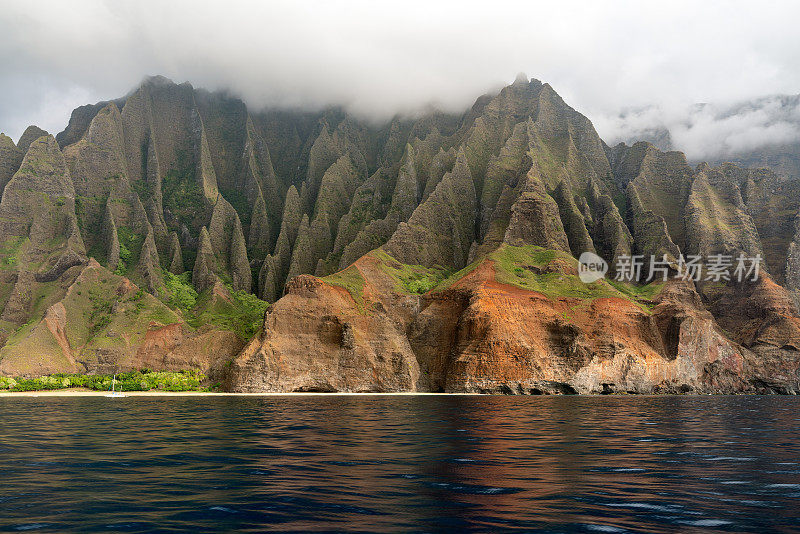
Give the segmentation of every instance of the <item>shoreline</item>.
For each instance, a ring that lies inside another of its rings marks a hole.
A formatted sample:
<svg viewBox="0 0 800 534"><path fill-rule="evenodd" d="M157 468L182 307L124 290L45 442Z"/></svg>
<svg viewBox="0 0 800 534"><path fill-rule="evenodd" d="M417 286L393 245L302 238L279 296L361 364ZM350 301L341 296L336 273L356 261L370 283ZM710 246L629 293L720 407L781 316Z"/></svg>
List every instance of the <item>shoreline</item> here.
<svg viewBox="0 0 800 534"><path fill-rule="evenodd" d="M413 391L395 392L219 392L197 391L171 391L150 390L146 391L138 391L120 392L126 397L307 397L312 396L321 397L344 396L466 396L501 397L677 397L737 396L793 396L770 393L696 393L676 394L672 393L642 394L585 394L541 395L510 395L469 392L417 392ZM83 389L69 389L26 391L0 391L0 398L25 397L29 398L46 397L105 397L111 392Z"/></svg>
<svg viewBox="0 0 800 534"><path fill-rule="evenodd" d="M423 392L251 392L217 392L185 391L181 392L151 390L147 391L136 391L122 392L125 397L186 397L215 396L219 397L226 396L252 397L273 396L420 396L429 395L488 396L481 393L445 393ZM23 397L104 397L111 392L103 391L76 389L61 389L56 390L22 391L15 392L7 391L0 391L0 398Z"/></svg>

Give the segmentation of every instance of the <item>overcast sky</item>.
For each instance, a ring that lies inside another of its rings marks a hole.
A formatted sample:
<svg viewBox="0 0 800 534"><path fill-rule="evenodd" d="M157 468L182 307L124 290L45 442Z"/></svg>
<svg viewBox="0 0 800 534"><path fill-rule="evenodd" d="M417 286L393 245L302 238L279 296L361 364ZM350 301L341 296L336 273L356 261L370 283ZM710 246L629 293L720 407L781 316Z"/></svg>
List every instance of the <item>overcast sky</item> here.
<svg viewBox="0 0 800 534"><path fill-rule="evenodd" d="M605 141L624 139L644 121L680 122L692 103L707 102L722 106L741 100L781 93L800 94L800 1L555 1L415 1L394 2L310 0L288 2L151 0L4 0L0 13L0 129L15 138L32 122L54 133L63 129L74 106L124 95L147 74L158 74L211 89L229 89L253 107L345 105L354 112L380 118L432 104L452 110L466 109L479 95L511 82L520 71L550 83L568 103L591 118ZM734 130L753 127L752 121L734 121L721 129L713 120L707 135L700 128L679 140L693 146L679 146L698 157L713 149L706 138L733 135L737 139L764 139L758 132ZM771 133L769 124L757 126L782 139L800 136L796 122ZM629 115L636 124L617 118L621 110L646 108L651 111Z"/></svg>

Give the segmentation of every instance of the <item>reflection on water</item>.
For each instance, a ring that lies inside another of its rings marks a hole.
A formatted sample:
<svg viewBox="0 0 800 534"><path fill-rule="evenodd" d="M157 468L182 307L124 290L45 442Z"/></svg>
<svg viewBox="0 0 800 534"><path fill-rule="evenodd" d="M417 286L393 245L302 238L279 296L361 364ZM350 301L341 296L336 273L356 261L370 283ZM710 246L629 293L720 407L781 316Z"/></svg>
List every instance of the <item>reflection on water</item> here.
<svg viewBox="0 0 800 534"><path fill-rule="evenodd" d="M45 398L0 398L0 530L90 531L217 530L494 530L513 528L595 532L702 530L752 531L800 529L800 399L789 397L487 397L465 396L306 396L294 397Z"/></svg>

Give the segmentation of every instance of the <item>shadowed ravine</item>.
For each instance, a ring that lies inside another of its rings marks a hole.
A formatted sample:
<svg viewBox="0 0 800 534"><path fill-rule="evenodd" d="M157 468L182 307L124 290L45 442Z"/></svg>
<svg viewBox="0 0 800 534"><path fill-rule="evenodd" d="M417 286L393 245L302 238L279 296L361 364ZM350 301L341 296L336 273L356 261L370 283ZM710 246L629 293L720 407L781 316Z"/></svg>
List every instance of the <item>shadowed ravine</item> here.
<svg viewBox="0 0 800 534"><path fill-rule="evenodd" d="M130 398L113 402L103 398L0 399L0 465L4 473L0 494L0 530L153 532L175 530L437 530L543 528L554 531L607 532L709 529L743 532L800 529L800 473L798 401L795 397L624 397L336 396L268 397L254 398Z"/></svg>

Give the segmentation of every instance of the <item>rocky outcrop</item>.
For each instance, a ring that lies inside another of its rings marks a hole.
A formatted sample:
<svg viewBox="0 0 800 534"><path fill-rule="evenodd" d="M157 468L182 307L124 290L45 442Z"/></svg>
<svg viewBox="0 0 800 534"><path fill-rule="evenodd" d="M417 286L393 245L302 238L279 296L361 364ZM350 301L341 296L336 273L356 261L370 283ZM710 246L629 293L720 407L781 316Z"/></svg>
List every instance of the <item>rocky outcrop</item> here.
<svg viewBox="0 0 800 534"><path fill-rule="evenodd" d="M216 266L223 272L230 276L232 287L236 290L251 291L252 276L249 264L243 230L238 214L224 198L220 197L215 205L208 230L208 234L213 250L217 256Z"/></svg>
<svg viewBox="0 0 800 534"><path fill-rule="evenodd" d="M523 188L517 199L511 207L511 214L504 238L504 242L515 246L534 245L550 249L566 251L570 250L569 242L560 217L558 205L553 198L548 195L538 175L537 168L533 166L526 177Z"/></svg>
<svg viewBox="0 0 800 534"><path fill-rule="evenodd" d="M0 195L8 182L18 169L24 156L24 152L16 146L12 139L4 134L0 134Z"/></svg>
<svg viewBox="0 0 800 534"><path fill-rule="evenodd" d="M27 127L19 139L17 146L23 153L27 153L32 143L38 139L49 135L49 133L35 125L32 125Z"/></svg>
<svg viewBox="0 0 800 534"><path fill-rule="evenodd" d="M152 294L156 295L159 289L163 284L159 258L155 240L154 233L151 226L146 233L139 256L139 261L136 270L140 278L145 282L147 290Z"/></svg>
<svg viewBox="0 0 800 534"><path fill-rule="evenodd" d="M259 294L264 300L272 301L281 294L289 271L292 259L292 252L298 233L303 214L301 210L300 198L296 188L292 186L288 189L284 205L284 209L280 231L271 259L263 262L259 275Z"/></svg>
<svg viewBox="0 0 800 534"><path fill-rule="evenodd" d="M111 207L107 204L102 226L104 234L102 237L106 253L107 265L110 270L116 270L119 265L121 249L116 225Z"/></svg>
<svg viewBox="0 0 800 534"><path fill-rule="evenodd" d="M364 276L369 279L362 291L376 298L368 314L347 289L311 276L296 276L287 284L286 293L265 315L263 331L253 339L234 360L227 378L227 386L236 391L415 391L419 375L419 367L404 332L403 320L408 314L389 313L382 298L394 298L385 290L391 287L391 279L381 272L375 260L367 256L349 268L351 276L364 282ZM404 304L410 306L416 299L412 297Z"/></svg>
<svg viewBox="0 0 800 534"><path fill-rule="evenodd" d="M178 236L176 232L172 232L170 235L170 240L168 257L170 258L168 270L172 273L178 275L184 273L184 266L181 248Z"/></svg>
<svg viewBox="0 0 800 534"><path fill-rule="evenodd" d="M628 215L631 226L635 231L634 239L636 252L645 256L665 257L674 262L686 247L686 233L683 209L689 197L693 173L682 153L677 152L663 153L646 143L638 143L633 147L619 146L615 148L614 172L618 181L625 184L628 201Z"/></svg>
<svg viewBox="0 0 800 534"><path fill-rule="evenodd" d="M211 287L217 282L218 278L216 274L217 267L217 259L208 233L205 227L202 227L200 235L200 240L192 276L192 283L199 291L203 291Z"/></svg>
<svg viewBox="0 0 800 534"><path fill-rule="evenodd" d="M311 229L309 225L308 215L304 215L299 226L287 278L287 280L291 280L294 276L313 271L315 266L312 244L312 240Z"/></svg>
<svg viewBox="0 0 800 534"><path fill-rule="evenodd" d="M739 184L729 179L722 170L701 166L693 180L685 211L685 217L687 229L687 243L686 250L691 254L699 254L705 258L724 251L729 253L740 252L752 257L759 255L764 256L757 229L744 202Z"/></svg>

